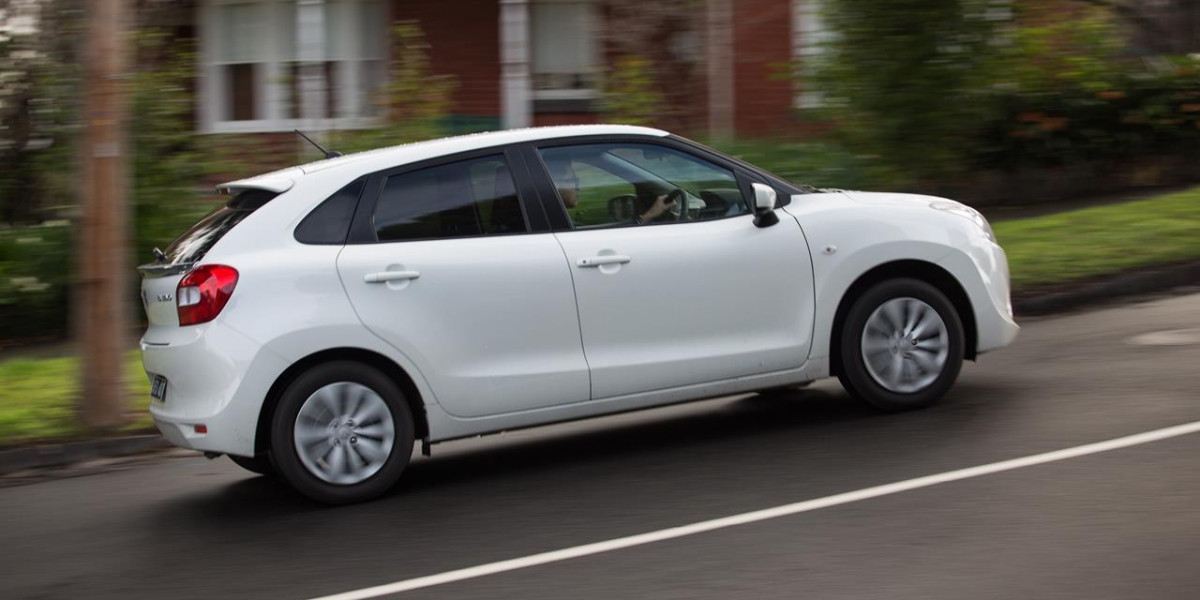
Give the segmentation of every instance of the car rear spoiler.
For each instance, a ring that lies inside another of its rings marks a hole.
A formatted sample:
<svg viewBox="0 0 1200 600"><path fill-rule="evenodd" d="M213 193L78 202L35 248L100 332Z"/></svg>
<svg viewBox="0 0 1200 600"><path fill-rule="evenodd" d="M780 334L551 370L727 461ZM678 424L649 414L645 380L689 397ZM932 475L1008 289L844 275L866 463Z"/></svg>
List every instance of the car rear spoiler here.
<svg viewBox="0 0 1200 600"><path fill-rule="evenodd" d="M226 194L231 194L244 189L260 189L281 194L291 189L295 183L293 178L280 175L269 175L264 175L220 184L216 188L219 193Z"/></svg>

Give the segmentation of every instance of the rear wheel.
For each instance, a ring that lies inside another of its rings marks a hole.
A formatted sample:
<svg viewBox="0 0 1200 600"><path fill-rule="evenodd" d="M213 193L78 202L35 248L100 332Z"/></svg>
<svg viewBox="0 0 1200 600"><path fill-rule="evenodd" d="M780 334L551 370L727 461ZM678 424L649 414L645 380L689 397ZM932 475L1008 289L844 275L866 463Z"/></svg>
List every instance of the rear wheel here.
<svg viewBox="0 0 1200 600"><path fill-rule="evenodd" d="M272 453L281 475L302 494L322 503L343 504L364 501L381 495L394 485L407 465L412 452L414 431L412 416L401 390L391 379L372 367L357 362L339 361L320 365L302 374L284 390L273 417L271 443Z"/></svg>
<svg viewBox="0 0 1200 600"><path fill-rule="evenodd" d="M841 383L852 395L882 410L895 411L927 407L941 398L957 379L964 354L964 333L960 318L952 303L934 286L916 279L894 279L879 283L869 289L854 302L846 316L840 334Z"/></svg>
<svg viewBox="0 0 1200 600"><path fill-rule="evenodd" d="M260 454L253 457L243 457L230 454L228 456L230 460L240 467L251 472L266 476L274 476L278 474L268 455L266 454Z"/></svg>

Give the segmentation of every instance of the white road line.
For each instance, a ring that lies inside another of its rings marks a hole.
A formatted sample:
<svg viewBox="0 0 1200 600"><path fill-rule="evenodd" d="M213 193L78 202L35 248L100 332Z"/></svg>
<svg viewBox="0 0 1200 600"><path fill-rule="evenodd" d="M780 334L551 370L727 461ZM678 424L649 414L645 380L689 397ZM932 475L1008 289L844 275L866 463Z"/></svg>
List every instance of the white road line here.
<svg viewBox="0 0 1200 600"><path fill-rule="evenodd" d="M470 579L642 545L805 512L951 482L1119 449L1200 432L1200 420L1189 423L1095 443L921 477L829 496L616 539L588 544L381 585L318 598L313 600L362 600Z"/></svg>

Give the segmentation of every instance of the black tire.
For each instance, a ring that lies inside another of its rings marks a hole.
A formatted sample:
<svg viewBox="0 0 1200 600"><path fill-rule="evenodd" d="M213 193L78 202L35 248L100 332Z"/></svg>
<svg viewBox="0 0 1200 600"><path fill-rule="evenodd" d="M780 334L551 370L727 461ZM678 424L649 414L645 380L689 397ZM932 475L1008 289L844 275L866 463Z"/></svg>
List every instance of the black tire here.
<svg viewBox="0 0 1200 600"><path fill-rule="evenodd" d="M306 371L289 384L282 394L272 419L270 443L275 464L282 478L303 495L318 502L335 505L355 503L375 498L391 489L401 476L411 457L414 439L413 417L401 389L390 378L371 366L353 361L337 361L319 365ZM304 402L315 392L326 385L338 382L354 382L370 388L383 399L391 413L395 428L395 437L390 455L379 470L363 481L349 485L340 485L327 482L309 472L301 460L294 445L294 424Z"/></svg>
<svg viewBox="0 0 1200 600"><path fill-rule="evenodd" d="M279 474L266 453L250 457L245 457L233 455L227 455L230 460L240 467L248 471L269 477L273 477Z"/></svg>
<svg viewBox="0 0 1200 600"><path fill-rule="evenodd" d="M948 298L934 286L916 279L900 278L883 281L873 286L856 299L847 313L839 333L840 351L839 356L841 367L838 377L845 389L854 397L878 409L886 411L899 411L923 408L935 403L952 387L960 371L964 354L965 336L960 316ZM917 390L903 393L891 390L880 384L870 372L863 357L862 336L868 320L875 310L889 301L898 298L913 298L919 300L935 310L946 327L948 346L946 361L939 375L932 382Z"/></svg>

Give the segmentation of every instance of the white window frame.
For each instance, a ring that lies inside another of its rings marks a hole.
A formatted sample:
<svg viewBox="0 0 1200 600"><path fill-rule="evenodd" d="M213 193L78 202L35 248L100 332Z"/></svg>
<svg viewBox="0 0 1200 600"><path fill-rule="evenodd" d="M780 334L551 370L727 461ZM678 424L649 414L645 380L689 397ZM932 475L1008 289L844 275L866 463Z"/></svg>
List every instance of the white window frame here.
<svg viewBox="0 0 1200 600"><path fill-rule="evenodd" d="M796 83L796 90L793 103L794 107L804 109L813 109L822 107L824 103L824 94L809 83L807 76L813 72L811 61L819 59L824 53L823 45L832 39L833 33L826 27L822 13L824 8L822 0L792 0L793 60L799 63L797 69L801 80Z"/></svg>
<svg viewBox="0 0 1200 600"><path fill-rule="evenodd" d="M586 28L593 37L591 68L598 73L604 69L602 38L596 34L601 21L598 3L594 0L528 0L529 12L529 29L530 59L529 63L532 95L533 100L590 100L599 98L601 93L596 79L597 87L578 89L535 89L536 73L534 64L536 49L534 48L537 23L532 14L535 6L545 4L583 4L589 7L586 13Z"/></svg>
<svg viewBox="0 0 1200 600"><path fill-rule="evenodd" d="M212 134L233 133L288 132L294 129L311 130L360 129L381 126L382 118L375 116L340 116L329 118L294 118L285 116L289 110L283 84L279 83L286 75L287 65L296 62L296 57L280 56L283 41L280 32L285 23L292 28L298 54L300 42L298 13L303 7L295 0L202 0L197 6L197 24L199 44L198 101L197 119L199 132ZM222 114L226 109L221 68L228 63L218 60L222 7L231 4L252 4L260 11L269 12L264 22L278 22L280 27L266 27L259 30L261 37L256 38L256 66L263 72L255 77L255 114L260 117L252 120L230 120ZM359 84L361 69L339 69L338 81L333 84L341 106L360 106L367 87ZM391 60L388 41L391 35L388 25L390 18L385 18L381 24L379 58L367 57L356 59L352 65L378 59L386 66ZM343 19L337 38L342 40L357 39L362 33L354 29L353 20ZM321 4L322 12L338 5L320 0L307 0L306 4ZM288 20L285 5L295 5L295 18ZM386 85L387 68L382 68L379 86ZM390 15L390 1L383 0L381 10ZM324 56L338 56L342 53L326 49ZM370 0L339 0L355 4L364 4Z"/></svg>

